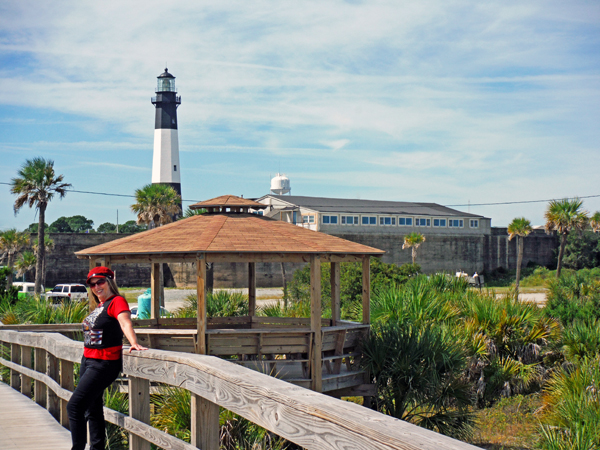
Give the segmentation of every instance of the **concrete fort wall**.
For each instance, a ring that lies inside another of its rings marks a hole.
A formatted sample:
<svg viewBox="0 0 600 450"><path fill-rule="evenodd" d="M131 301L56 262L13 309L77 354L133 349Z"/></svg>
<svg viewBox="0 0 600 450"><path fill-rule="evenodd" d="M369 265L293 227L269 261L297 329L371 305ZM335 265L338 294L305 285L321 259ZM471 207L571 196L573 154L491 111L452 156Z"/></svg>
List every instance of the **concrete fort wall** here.
<svg viewBox="0 0 600 450"><path fill-rule="evenodd" d="M509 241L506 228L492 228L490 234L480 235L436 235L424 233L426 240L418 249L416 261L426 273L438 272L442 271L452 273L461 270L470 274L475 272L490 271L501 267L511 270L516 269L517 257L516 239ZM341 234L334 234L342 238L373 247L385 250L386 254L382 258L383 262L401 265L412 262L411 249L402 249L404 235L398 234ZM555 264L555 250L558 245L558 239L552 235L548 235L542 230L535 230L524 239L524 246L523 267L531 261L544 266L551 266Z"/></svg>
<svg viewBox="0 0 600 450"><path fill-rule="evenodd" d="M432 235L425 233L426 241L417 251L417 263L428 273L443 271L453 273L460 270L469 273L489 271L502 267L508 269L516 268L517 255L516 240L509 241L506 228L492 228L490 234L474 235ZM122 234L49 233L55 244L55 250L47 255L46 287L61 283L83 283L89 268L88 260L78 260L74 253L80 250L127 236ZM403 264L411 262L411 249L402 250L403 234L364 234L336 233L335 236L387 251L382 260L388 263ZM524 267L530 261L546 266L555 265L555 251L558 245L556 236L546 235L543 230L534 230L524 241ZM214 288L242 288L247 286L248 274L248 265L240 263L216 263L214 267ZM150 286L150 264L113 264L119 286ZM195 286L196 280L195 263L173 263L165 266L165 282L166 286L188 287ZM257 287L282 287L282 268L280 263L256 263ZM291 280L294 271L304 264L284 263L286 280ZM33 270L27 276L27 281L33 281Z"/></svg>

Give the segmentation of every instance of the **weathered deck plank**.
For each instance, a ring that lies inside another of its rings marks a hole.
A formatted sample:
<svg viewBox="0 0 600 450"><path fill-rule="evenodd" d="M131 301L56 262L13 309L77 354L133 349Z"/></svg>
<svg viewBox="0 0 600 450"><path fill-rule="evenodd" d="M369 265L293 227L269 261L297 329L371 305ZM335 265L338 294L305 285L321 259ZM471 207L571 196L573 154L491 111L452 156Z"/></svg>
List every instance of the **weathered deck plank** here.
<svg viewBox="0 0 600 450"><path fill-rule="evenodd" d="M0 428L0 450L45 450L70 449L72 444L70 432L64 428L44 409L31 400L10 387L4 383L0 382Z"/></svg>

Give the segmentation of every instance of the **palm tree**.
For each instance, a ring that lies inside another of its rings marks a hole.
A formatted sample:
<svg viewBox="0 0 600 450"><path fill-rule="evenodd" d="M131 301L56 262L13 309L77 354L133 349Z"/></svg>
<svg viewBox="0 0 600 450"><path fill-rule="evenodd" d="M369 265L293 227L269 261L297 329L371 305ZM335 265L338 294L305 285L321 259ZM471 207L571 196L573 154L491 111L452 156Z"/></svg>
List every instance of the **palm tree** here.
<svg viewBox="0 0 600 450"><path fill-rule="evenodd" d="M556 231L560 236L560 244L556 274L556 278L560 277L561 270L564 251L568 236L571 231L583 231L587 226L589 219L586 211L581 209L583 202L577 198L572 199L552 200L549 204L545 213L546 222L545 227L547 234Z"/></svg>
<svg viewBox="0 0 600 450"><path fill-rule="evenodd" d="M593 232L600 232L600 211L596 211L590 218L590 224L592 228Z"/></svg>
<svg viewBox="0 0 600 450"><path fill-rule="evenodd" d="M169 223L173 221L173 217L181 212L180 204L181 198L174 189L170 186L162 184L149 184L135 191L136 204L131 205L131 211L137 214L137 224L144 223L151 228Z"/></svg>
<svg viewBox="0 0 600 450"><path fill-rule="evenodd" d="M518 294L522 261L523 257L524 237L531 233L532 229L530 221L523 217L519 218L514 218L510 224L508 225L509 241L516 237L517 239L517 251L518 255L517 260L516 282L515 287Z"/></svg>
<svg viewBox="0 0 600 450"><path fill-rule="evenodd" d="M0 233L0 248L7 254L7 266L11 269L7 276L7 289L12 286L13 278L13 274L12 267L13 269L15 255L25 246L29 244L29 233L25 232L19 232L13 228Z"/></svg>
<svg viewBox="0 0 600 450"><path fill-rule="evenodd" d="M54 169L54 161L38 157L30 160L27 160L18 173L18 177L11 179L11 193L18 195L14 205L14 209L15 215L26 203L30 208L35 207L39 214L38 227L38 242L45 242L45 212L49 202L57 195L62 199L66 195L67 189L72 185L67 183L63 183L64 176L60 175L56 176ZM42 269L45 258L45 246L39 246L37 253L35 284L35 294L40 295L43 277Z"/></svg>
<svg viewBox="0 0 600 450"><path fill-rule="evenodd" d="M26 251L21 254L19 258L15 263L15 267L17 270L17 276L20 277L24 275L29 271L35 268L36 262L36 258L33 252Z"/></svg>
<svg viewBox="0 0 600 450"><path fill-rule="evenodd" d="M402 249L408 248L412 248L412 264L415 264L416 254L417 256L417 250L421 244L425 242L425 237L421 233L413 232L408 235L404 236L404 241Z"/></svg>
<svg viewBox="0 0 600 450"><path fill-rule="evenodd" d="M45 254L49 254L53 251L55 247L55 243L50 237L46 235L44 239ZM46 258L45 258L42 265L42 285L46 286ZM32 247L34 251L37 255L38 249L38 241L37 239L33 241Z"/></svg>

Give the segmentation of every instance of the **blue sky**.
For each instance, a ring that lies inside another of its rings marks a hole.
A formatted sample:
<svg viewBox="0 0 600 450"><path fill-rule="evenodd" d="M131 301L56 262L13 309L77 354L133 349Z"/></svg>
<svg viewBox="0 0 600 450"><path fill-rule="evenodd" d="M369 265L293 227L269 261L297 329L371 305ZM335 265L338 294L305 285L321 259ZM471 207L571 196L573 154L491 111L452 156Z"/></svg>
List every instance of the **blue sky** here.
<svg viewBox="0 0 600 450"><path fill-rule="evenodd" d="M505 226L513 217L524 216L541 226L546 203L482 206L476 204L600 195L600 2L590 1L346 1L115 2L0 0L0 182L9 182L26 159L38 156L55 160L55 167L76 190L132 195L135 189L151 181L154 111L151 101L157 77L167 64L183 101L178 111L183 200L198 201L225 194L257 197L268 193L270 177L281 171L289 176L294 195L428 202L461 206L455 208L492 218L492 225ZM128 198L70 193L61 201L53 201L46 212L48 224L62 216L81 214L99 224L134 219ZM24 228L36 220L34 210L24 209L15 217L12 210L14 198L7 185L0 184L0 228ZM583 207L592 212L600 209L600 197L586 198Z"/></svg>

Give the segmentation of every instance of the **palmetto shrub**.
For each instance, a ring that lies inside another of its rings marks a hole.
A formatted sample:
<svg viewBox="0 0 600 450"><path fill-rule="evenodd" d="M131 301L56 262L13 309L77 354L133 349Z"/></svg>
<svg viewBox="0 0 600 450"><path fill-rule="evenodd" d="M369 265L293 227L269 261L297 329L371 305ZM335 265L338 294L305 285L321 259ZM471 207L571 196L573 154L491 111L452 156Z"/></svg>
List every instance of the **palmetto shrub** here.
<svg viewBox="0 0 600 450"><path fill-rule="evenodd" d="M71 323L81 323L89 313L87 302L65 302L58 305L53 305L45 300L34 296L21 299L15 304L11 305L7 302L0 302L0 320L5 324L48 324Z"/></svg>
<svg viewBox="0 0 600 450"><path fill-rule="evenodd" d="M362 342L361 349L363 356L361 363L362 367L368 370L377 388L375 404L378 411L432 430L448 435L464 439L470 436L473 424L473 416L468 407L472 404L472 399L470 387L461 375L466 367L466 359L464 351L453 335L439 326L427 325L421 326L391 321L374 325L369 336Z"/></svg>
<svg viewBox="0 0 600 450"><path fill-rule="evenodd" d="M447 278L443 275L430 278L420 276L411 280L406 284L377 289L371 301L371 317L373 322L406 322L416 325L425 325L429 323L450 323L458 316L460 311L448 298L459 292L467 289L462 283L446 282Z"/></svg>
<svg viewBox="0 0 600 450"><path fill-rule="evenodd" d="M544 410L542 418L541 435L541 448L548 450L595 450L600 448L600 356L593 358L583 357L576 366L567 368L557 372L552 376L544 390Z"/></svg>
<svg viewBox="0 0 600 450"><path fill-rule="evenodd" d="M593 358L600 355L600 320L594 319L584 322L577 321L563 330L563 349L565 357L569 360L575 362L586 357Z"/></svg>
<svg viewBox="0 0 600 450"><path fill-rule="evenodd" d="M219 291L213 293L208 292L206 297L207 305L207 313L208 317L236 317L248 315L248 297L239 292ZM187 296L183 307L176 310L174 316L179 318L192 317L197 317L197 294L192 294Z"/></svg>
<svg viewBox="0 0 600 450"><path fill-rule="evenodd" d="M593 318L600 319L600 282L592 275L590 271L580 271L576 273L564 273L562 277L548 282L548 288L546 308L546 312L550 317L554 317L560 320L562 324L566 326L576 320L585 321Z"/></svg>
<svg viewBox="0 0 600 450"><path fill-rule="evenodd" d="M475 383L474 388L476 392L478 405L482 407L491 404L501 396L526 393L539 386L546 373L542 363L550 344L558 340L560 336L560 327L557 321L544 316L537 304L519 301L515 296L508 295L502 298L473 292L461 301L461 323L457 330L463 337L470 359L467 375L469 380Z"/></svg>

